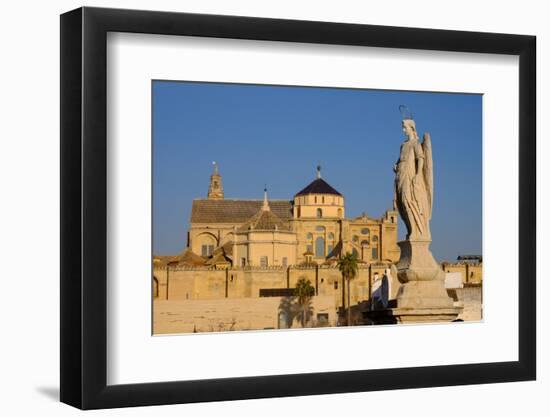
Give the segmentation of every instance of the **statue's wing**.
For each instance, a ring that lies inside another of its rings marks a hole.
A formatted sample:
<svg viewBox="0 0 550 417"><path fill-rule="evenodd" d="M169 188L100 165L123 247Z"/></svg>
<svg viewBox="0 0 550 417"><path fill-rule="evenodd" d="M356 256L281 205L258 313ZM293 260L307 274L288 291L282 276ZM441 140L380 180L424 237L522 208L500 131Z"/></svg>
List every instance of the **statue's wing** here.
<svg viewBox="0 0 550 417"><path fill-rule="evenodd" d="M423 174L426 185L426 190L428 195L429 213L428 212L429 217L427 218L431 218L432 209L433 203L433 170L432 149L431 138L429 133L425 133L423 137L423 141L422 146L424 154Z"/></svg>

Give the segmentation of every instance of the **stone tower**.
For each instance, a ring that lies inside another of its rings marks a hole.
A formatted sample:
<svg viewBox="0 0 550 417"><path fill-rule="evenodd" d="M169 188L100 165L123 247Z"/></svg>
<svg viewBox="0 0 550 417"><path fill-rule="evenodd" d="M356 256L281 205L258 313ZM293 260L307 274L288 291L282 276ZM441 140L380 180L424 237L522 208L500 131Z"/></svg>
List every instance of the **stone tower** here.
<svg viewBox="0 0 550 417"><path fill-rule="evenodd" d="M219 173L217 162L213 162L214 170L210 178L210 183L208 193L208 199L212 199L215 200L224 198L224 195L221 176Z"/></svg>
<svg viewBox="0 0 550 417"><path fill-rule="evenodd" d="M316 178L307 186L296 194L293 201L294 207L293 211L295 219L312 219L316 221L322 218L342 219L345 217L344 208L344 198L342 194L336 190L321 177L321 168L319 165L317 168Z"/></svg>

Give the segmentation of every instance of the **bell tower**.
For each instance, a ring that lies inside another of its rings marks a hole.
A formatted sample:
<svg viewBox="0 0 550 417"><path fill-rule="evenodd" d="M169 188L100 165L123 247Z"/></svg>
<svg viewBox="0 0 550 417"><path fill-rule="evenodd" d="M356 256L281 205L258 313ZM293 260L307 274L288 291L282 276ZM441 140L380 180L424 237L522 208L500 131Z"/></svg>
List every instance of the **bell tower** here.
<svg viewBox="0 0 550 417"><path fill-rule="evenodd" d="M224 195L221 176L219 173L217 162L213 161L214 169L212 174L210 178L210 183L208 193L208 199L224 199Z"/></svg>

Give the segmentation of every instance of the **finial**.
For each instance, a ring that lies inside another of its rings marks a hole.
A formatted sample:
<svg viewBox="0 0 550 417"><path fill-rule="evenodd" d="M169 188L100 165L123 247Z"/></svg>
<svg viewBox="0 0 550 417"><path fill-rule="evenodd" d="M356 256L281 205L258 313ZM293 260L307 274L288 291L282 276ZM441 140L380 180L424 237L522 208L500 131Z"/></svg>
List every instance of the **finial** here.
<svg viewBox="0 0 550 417"><path fill-rule="evenodd" d="M262 210L267 210L271 209L269 207L267 195L267 187L268 186L264 185L264 199L263 203Z"/></svg>
<svg viewBox="0 0 550 417"><path fill-rule="evenodd" d="M321 165L319 165L321 164L317 165L317 179L320 179L321 177Z"/></svg>
<svg viewBox="0 0 550 417"><path fill-rule="evenodd" d="M218 175L219 174L218 169L218 165L216 161L212 161L212 163L214 167L214 175Z"/></svg>

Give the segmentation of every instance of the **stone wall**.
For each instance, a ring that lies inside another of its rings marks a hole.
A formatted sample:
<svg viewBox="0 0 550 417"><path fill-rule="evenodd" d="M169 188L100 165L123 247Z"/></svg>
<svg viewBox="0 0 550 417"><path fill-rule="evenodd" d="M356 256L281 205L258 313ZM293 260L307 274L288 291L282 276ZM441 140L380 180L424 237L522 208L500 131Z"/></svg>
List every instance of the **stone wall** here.
<svg viewBox="0 0 550 417"><path fill-rule="evenodd" d="M158 267L154 269L154 276L158 282L158 299L174 301L189 300L205 300L243 298L260 298L260 289L294 288L300 278L308 279L316 290L316 295L331 297L336 307L340 307L342 303L342 276L337 267L329 266L293 266L291 267L269 267L265 268L255 267L220 269L201 267L190 268L180 267ZM376 275L383 276L388 265L384 264L359 265L357 277L350 284L350 300L352 305L367 301L370 297L372 286Z"/></svg>
<svg viewBox="0 0 550 417"><path fill-rule="evenodd" d="M158 267L154 269L153 292L155 296L158 281L158 295L154 299L154 333L182 333L195 331L200 332L282 328L301 326L299 319L293 316L289 324L281 325L281 311L287 310L287 319L295 309L296 298L289 296L260 296L260 289L293 289L300 278L308 279L315 289L315 295L312 299L311 317L307 327L319 325L337 325L344 294L347 303L347 294L342 293L342 275L336 266L293 266L289 267L252 267L221 269L210 267ZM357 277L350 283L350 298L352 309L352 321L369 307L375 277L382 278L386 272L387 264L360 264ZM462 288L448 289L449 296L465 308L458 318L467 321L482 320L482 284L466 284ZM389 275L389 299L395 299L400 283ZM317 323L319 313L324 322Z"/></svg>
<svg viewBox="0 0 550 417"><path fill-rule="evenodd" d="M267 298L241 298L210 300L185 300L169 301L158 299L154 300L153 319L153 334L233 331L290 328L301 328L301 317L294 300L290 297L269 297ZM312 300L308 316L307 327L314 327L335 326L337 321L336 309L332 297L315 296Z"/></svg>
<svg viewBox="0 0 550 417"><path fill-rule="evenodd" d="M462 303L464 308L462 313L457 318L466 321L479 321L483 319L482 310L482 284L467 284L462 288L451 289L447 290L449 294L454 300Z"/></svg>
<svg viewBox="0 0 550 417"><path fill-rule="evenodd" d="M462 277L462 282L465 284L478 284L482 282L482 264L456 263L448 263L444 262L442 264L442 268L446 273L455 272L459 272Z"/></svg>
<svg viewBox="0 0 550 417"><path fill-rule="evenodd" d="M292 232L278 230L262 231L250 231L236 233L236 242L234 246L234 255L235 265L262 266L262 257L265 257L268 266L274 266L291 265L297 263L296 252L297 241L296 240L296 234Z"/></svg>

